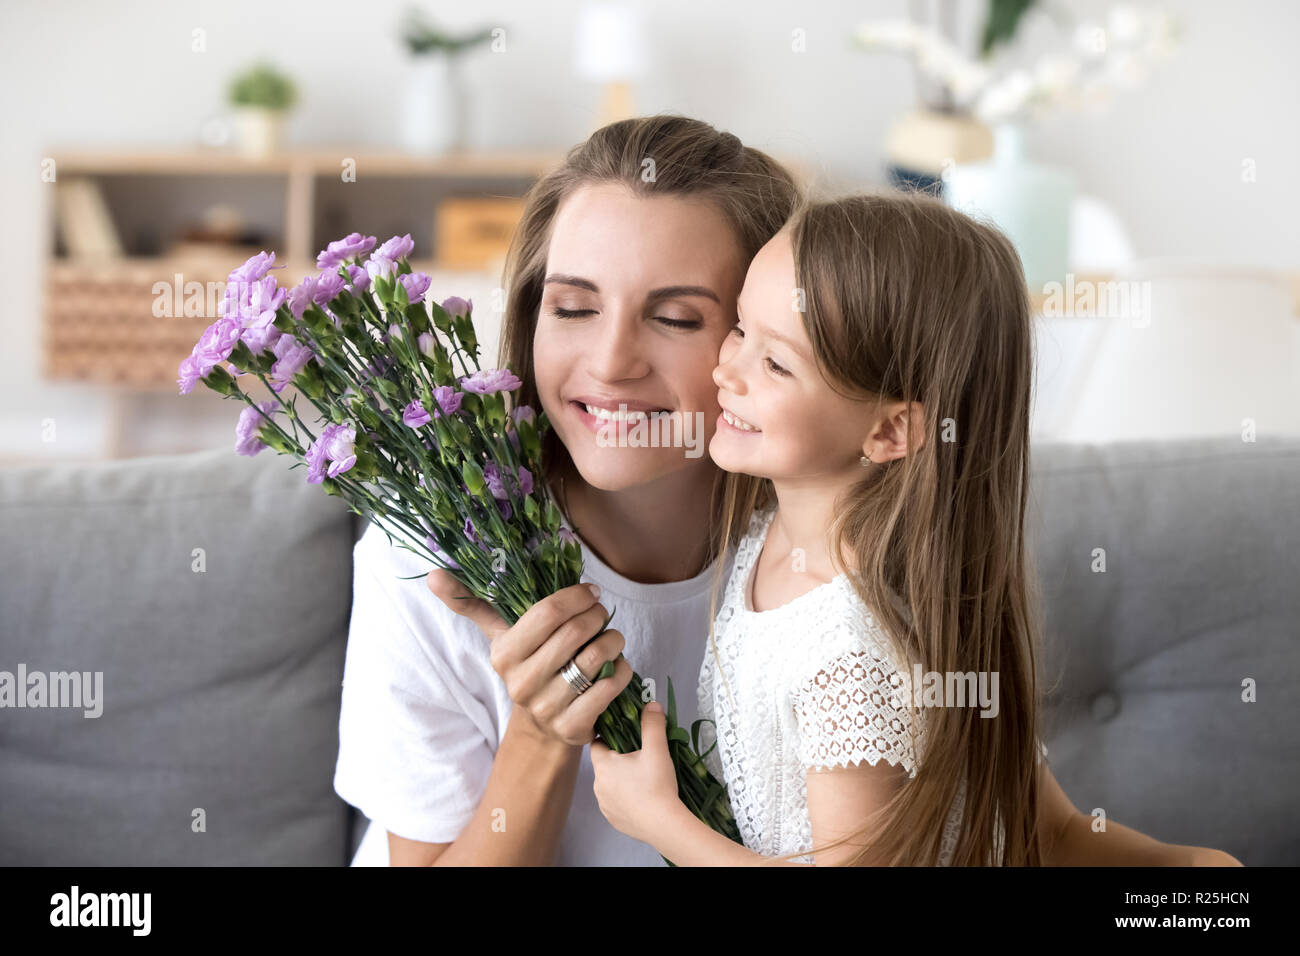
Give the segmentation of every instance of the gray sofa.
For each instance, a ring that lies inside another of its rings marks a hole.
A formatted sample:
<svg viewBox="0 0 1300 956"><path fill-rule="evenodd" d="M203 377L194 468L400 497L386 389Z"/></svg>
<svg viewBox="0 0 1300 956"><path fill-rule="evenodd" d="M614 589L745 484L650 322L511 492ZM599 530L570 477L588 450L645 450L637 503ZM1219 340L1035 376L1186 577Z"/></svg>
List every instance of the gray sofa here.
<svg viewBox="0 0 1300 956"><path fill-rule="evenodd" d="M350 606L351 552L361 521L269 451L247 460L224 448L185 456L0 469L0 672L103 672L102 715L86 718L85 707L0 708L0 865L345 864L367 822L332 793L340 687ZM1294 816L1300 785L1300 726L1296 695L1300 654L1300 439L1221 439L1101 446L1036 445L1029 539L1047 608L1045 673L1055 683L1045 715L1051 766L1074 803L1167 841L1220 847L1249 865L1300 863ZM1255 702L1243 702L1243 680L1256 682Z"/></svg>

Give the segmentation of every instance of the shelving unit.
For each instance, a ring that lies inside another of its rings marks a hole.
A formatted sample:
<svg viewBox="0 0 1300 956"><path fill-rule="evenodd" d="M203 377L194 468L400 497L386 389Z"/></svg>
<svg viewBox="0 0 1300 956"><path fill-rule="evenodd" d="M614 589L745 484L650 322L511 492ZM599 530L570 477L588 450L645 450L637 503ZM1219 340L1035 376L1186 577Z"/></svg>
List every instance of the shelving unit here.
<svg viewBox="0 0 1300 956"><path fill-rule="evenodd" d="M224 282L229 271L261 248L274 249L286 275L296 279L314 271L317 251L346 232L362 230L381 239L411 232L420 259L412 264L431 272L439 268L434 226L437 203L447 198L479 197L518 198L563 156L554 152L467 152L427 158L396 153L377 153L341 148L288 152L256 160L216 150L138 152L52 151L58 183L86 177L98 184L127 254L123 257L99 258L69 257L51 248L46 273L44 373L48 378L100 384L133 391L175 390L175 368L215 317L207 293L199 293L203 314L184 314L185 290ZM265 233L265 242L245 248L227 247L199 253L173 251L184 228L194 225L203 207L219 202L237 208ZM155 315L155 308L173 300L178 281L182 294L175 315Z"/></svg>

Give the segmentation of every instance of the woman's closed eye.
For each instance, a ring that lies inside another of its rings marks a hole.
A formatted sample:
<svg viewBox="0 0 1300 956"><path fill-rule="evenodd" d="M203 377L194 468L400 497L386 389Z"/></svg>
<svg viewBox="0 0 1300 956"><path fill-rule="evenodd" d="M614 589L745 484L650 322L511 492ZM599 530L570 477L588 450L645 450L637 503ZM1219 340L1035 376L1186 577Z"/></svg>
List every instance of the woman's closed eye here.
<svg viewBox="0 0 1300 956"><path fill-rule="evenodd" d="M689 320L675 319L663 316L655 316L655 320L671 328L690 329L697 329L703 326L700 320ZM556 318L565 319L581 317L587 315L597 314L597 310L589 309L571 310L556 306L551 308L551 312Z"/></svg>

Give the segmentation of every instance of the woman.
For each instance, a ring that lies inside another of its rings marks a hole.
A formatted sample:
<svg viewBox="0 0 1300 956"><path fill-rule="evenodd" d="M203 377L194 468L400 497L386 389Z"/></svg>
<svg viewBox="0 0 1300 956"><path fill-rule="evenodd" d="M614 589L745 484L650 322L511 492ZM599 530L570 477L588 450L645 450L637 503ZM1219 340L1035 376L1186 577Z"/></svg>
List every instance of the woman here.
<svg viewBox="0 0 1300 956"><path fill-rule="evenodd" d="M681 723L688 725L709 624L709 584L718 560L729 570L735 541L723 542L717 524L723 475L703 453L719 411L712 373L751 259L785 222L798 198L790 173L734 136L685 117L660 115L614 123L596 132L532 189L508 260L501 360L524 380L517 401L544 409L552 424L542 468L582 546L585 575L601 592L576 584L537 604L510 629L485 603L468 600L449 576L434 571L427 584L442 602L397 578L428 570L372 526L356 547L353 614L344 681L336 791L374 821L355 862L421 865L663 865L655 850L610 828L596 804L589 750L595 718L631 679L631 660L645 678L672 677ZM1192 862L1192 848L1166 846L1114 823L1097 836L1045 771L1043 826L1057 849L1052 862ZM708 433L678 447L605 447L597 429L623 406L629 416L667 409L688 425L703 418ZM622 652L614 675L577 694L560 671L571 658L587 679ZM619 626L578 652L617 606Z"/></svg>

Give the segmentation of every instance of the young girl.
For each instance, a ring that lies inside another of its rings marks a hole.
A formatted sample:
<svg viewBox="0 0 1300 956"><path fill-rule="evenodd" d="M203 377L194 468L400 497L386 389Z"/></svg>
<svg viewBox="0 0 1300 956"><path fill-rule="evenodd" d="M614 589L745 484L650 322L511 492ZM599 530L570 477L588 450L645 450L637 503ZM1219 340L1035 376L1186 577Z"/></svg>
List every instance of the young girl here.
<svg viewBox="0 0 1300 956"><path fill-rule="evenodd" d="M725 784L745 846L740 847L700 823L678 799L657 704L647 706L643 751L623 756L592 743L596 797L613 827L649 843L677 865L803 864L1037 865L1045 858L1038 839L1040 733L1035 672L1037 612L1024 555L1032 359L1031 314L1020 259L1004 235L918 193L807 203L752 261L738 305L739 322L723 345L714 375L722 412L709 451L728 475L728 520L746 526L700 673L700 713L716 723L716 745L705 761ZM966 699L953 698L954 675L965 678Z"/></svg>

